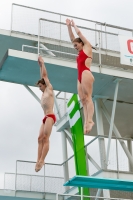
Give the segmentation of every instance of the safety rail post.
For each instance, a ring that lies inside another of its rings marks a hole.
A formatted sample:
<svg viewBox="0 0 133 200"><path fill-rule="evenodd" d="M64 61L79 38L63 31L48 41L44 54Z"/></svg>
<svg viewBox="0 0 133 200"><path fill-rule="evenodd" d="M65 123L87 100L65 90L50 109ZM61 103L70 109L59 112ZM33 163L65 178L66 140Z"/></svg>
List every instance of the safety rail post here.
<svg viewBox="0 0 133 200"><path fill-rule="evenodd" d="M101 44L100 35L100 31L98 31L99 41L99 71L101 74Z"/></svg>
<svg viewBox="0 0 133 200"><path fill-rule="evenodd" d="M97 24L95 24L95 47L97 44Z"/></svg>
<svg viewBox="0 0 133 200"><path fill-rule="evenodd" d="M11 12L11 20L10 31L10 35L11 37L12 27L13 15L13 5L12 3Z"/></svg>
<svg viewBox="0 0 133 200"><path fill-rule="evenodd" d="M31 191L32 179L32 175L30 175L30 191Z"/></svg>
<svg viewBox="0 0 133 200"><path fill-rule="evenodd" d="M127 140L127 146L129 151L131 155L132 157L133 155L132 141L131 140ZM133 172L133 166L131 164L129 158L128 160L128 164L130 173L131 172Z"/></svg>
<svg viewBox="0 0 133 200"><path fill-rule="evenodd" d="M16 166L15 179L15 195L16 197L17 185L17 159L16 162Z"/></svg>
<svg viewBox="0 0 133 200"><path fill-rule="evenodd" d="M102 32L102 23L101 25L101 48L103 48L103 40L102 35L103 37Z"/></svg>
<svg viewBox="0 0 133 200"><path fill-rule="evenodd" d="M106 21L105 23L105 38L106 50L106 55L107 53L107 36L106 25Z"/></svg>
<svg viewBox="0 0 133 200"><path fill-rule="evenodd" d="M83 200L83 187L81 187L81 200Z"/></svg>
<svg viewBox="0 0 133 200"><path fill-rule="evenodd" d="M56 200L58 200L58 193L56 193Z"/></svg>
<svg viewBox="0 0 133 200"><path fill-rule="evenodd" d="M60 44L61 42L61 14L60 16Z"/></svg>
<svg viewBox="0 0 133 200"><path fill-rule="evenodd" d="M116 137L116 158L117 170L117 177L119 180L119 165L118 152L118 141Z"/></svg>
<svg viewBox="0 0 133 200"><path fill-rule="evenodd" d="M40 53L39 49L40 47L40 28L41 26L40 25L41 21L40 23L41 18L39 18L38 29L38 56Z"/></svg>
<svg viewBox="0 0 133 200"><path fill-rule="evenodd" d="M7 173L4 173L4 191L5 189L5 174Z"/></svg>
<svg viewBox="0 0 133 200"><path fill-rule="evenodd" d="M103 189L98 189L95 200L98 200L101 194L102 190Z"/></svg>

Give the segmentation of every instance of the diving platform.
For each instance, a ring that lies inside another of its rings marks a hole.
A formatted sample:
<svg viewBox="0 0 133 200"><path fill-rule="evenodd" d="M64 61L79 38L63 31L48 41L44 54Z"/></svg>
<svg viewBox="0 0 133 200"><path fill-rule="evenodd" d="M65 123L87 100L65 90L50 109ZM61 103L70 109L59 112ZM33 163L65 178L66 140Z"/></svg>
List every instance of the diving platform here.
<svg viewBox="0 0 133 200"><path fill-rule="evenodd" d="M8 49L2 59L0 63L0 80L10 82L21 84L26 84L31 86L35 86L36 81L40 78L40 73L38 64L37 59L38 61L38 55L33 53L25 52L12 49ZM44 58L45 64L48 72L49 78L55 90L67 92L72 93L77 93L77 73L76 62L73 60L68 60L66 59L53 57L53 56L46 55L42 58ZM110 99L113 99L113 95L114 83L115 79L119 78L126 79L121 83L127 88L128 85L132 85L133 81L133 72L126 71L121 69L115 69L109 68L105 66L102 67L101 72L99 72L99 66L92 64L91 69L92 73L93 73L95 78L93 96L97 95L101 96L110 97ZM121 93L119 98L118 96L119 101L133 103L132 99L127 99L124 94ZM107 91L105 92L107 86L110 86L109 94ZM124 91L130 93L132 92L129 89Z"/></svg>
<svg viewBox="0 0 133 200"><path fill-rule="evenodd" d="M74 176L74 177L64 184L64 186L74 186L78 187L93 188L107 189L112 190L132 191L131 192L133 191L133 181L129 181L118 179L110 179L100 178L92 177L78 176Z"/></svg>

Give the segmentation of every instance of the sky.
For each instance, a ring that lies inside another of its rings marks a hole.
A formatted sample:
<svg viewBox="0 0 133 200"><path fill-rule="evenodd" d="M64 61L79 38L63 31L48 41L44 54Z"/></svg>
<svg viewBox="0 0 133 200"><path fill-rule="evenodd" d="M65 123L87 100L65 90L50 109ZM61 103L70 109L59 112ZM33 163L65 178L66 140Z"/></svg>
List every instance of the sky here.
<svg viewBox="0 0 133 200"><path fill-rule="evenodd" d="M13 0L15 1L10 0L0 1L0 18L5 20L0 22L0 28L8 29L10 28L11 8L11 4L14 3L42 9L59 13L67 14L73 16L75 16L87 19L94 20L107 23L130 28L133 28L132 26L133 26L131 21L132 17L132 4L133 4L132 0L125 0L121 1L119 0L115 1L115 0L110 1L102 0L84 0L82 4L81 1L77 0L66 0L68 1L62 0L44 0L46 1L41 0L35 1L37 0Z"/></svg>
<svg viewBox="0 0 133 200"><path fill-rule="evenodd" d="M11 83L1 82L0 80L0 162L1 160L0 169L0 180L2 180L0 183L0 188L3 188L3 172L15 172L15 160L22 160L35 161L37 153L37 142L38 134L41 123L43 116L43 112L40 105L26 89L21 85ZM122 0L124 1L117 0L113 0L109 1L105 0L85 0L81 1L77 0L37 0L6 0L4 1L0 1L0 29L10 30L11 16L11 7L12 3L15 3L28 6L42 9L55 12L88 19L97 21L104 22L115 25L129 28L133 29L132 16L133 0ZM54 127L52 133L50 140L50 150L48 155L45 162L62 163L62 158L61 133L57 133ZM40 99L41 93L36 87L31 89L37 94ZM70 154L72 153L70 149Z"/></svg>

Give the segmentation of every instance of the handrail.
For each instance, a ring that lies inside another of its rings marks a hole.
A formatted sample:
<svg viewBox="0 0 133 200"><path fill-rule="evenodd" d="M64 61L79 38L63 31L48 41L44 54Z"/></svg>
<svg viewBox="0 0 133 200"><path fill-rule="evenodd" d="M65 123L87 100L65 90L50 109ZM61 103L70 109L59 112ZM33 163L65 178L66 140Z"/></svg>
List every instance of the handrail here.
<svg viewBox="0 0 133 200"><path fill-rule="evenodd" d="M57 178L64 179L64 177L50 176L45 176L39 175L27 174L23 174L17 173L17 175L29 176L41 177L44 178L44 177L51 178ZM12 175L16 175L15 173L5 172L5 176L7 173L7 175L12 174Z"/></svg>
<svg viewBox="0 0 133 200"><path fill-rule="evenodd" d="M85 148L97 139L104 138L108 138L108 136L99 135L97 136L85 145L84 144L84 148ZM62 166L63 165L73 157L74 157L74 153L73 155L68 158L68 159L63 162L59 164L51 163L46 163L44 164L51 165ZM128 140L133 141L133 139L129 138L122 138L124 137L118 138L114 136L112 136L112 139L117 139ZM22 162L33 163L37 163L33 161L28 161L18 160L15 162Z"/></svg>
<svg viewBox="0 0 133 200"><path fill-rule="evenodd" d="M79 195L65 194L59 194L58 192L56 200L57 199L58 200L58 196L68 196L75 197L73 196L78 197L82 197L80 196L84 197L88 198L88 197L92 198L96 198L97 197L99 199L114 200L125 200L127 199L119 198L115 198L101 197L93 196ZM129 199L127 200L131 200L133 199Z"/></svg>
<svg viewBox="0 0 133 200"><path fill-rule="evenodd" d="M51 51L49 52L53 52L65 54L75 56L77 56L77 54L75 54L64 52L53 50L49 49L39 48L39 49L47 52ZM33 49L38 49L38 47L30 46L26 45L22 45L22 51L23 51L25 46L26 47Z"/></svg>
<svg viewBox="0 0 133 200"><path fill-rule="evenodd" d="M109 34L118 36L118 34L110 32L103 31L98 29L96 30L92 28L89 28L77 25L79 26L77 27L84 29L93 31L97 31L97 32ZM39 21L42 21L40 20L45 21L59 24L66 25L65 23L56 21L43 18L39 18Z"/></svg>
<svg viewBox="0 0 133 200"><path fill-rule="evenodd" d="M64 180L63 175L60 176L62 177L59 177L60 175L56 176L56 177L50 174L49 176L49 173L47 177L44 172L44 175L37 175L33 173L32 174L24 172L24 173L19 172L19 169L17 173L17 168L19 168L19 165L17 165L18 162L25 163L29 163L27 164L33 163L33 164L37 163L33 161L29 161L17 160L16 163L16 173L5 173L4 178L5 176L6 177L7 174L7 177L14 174L15 176L15 190L16 192L17 184L17 179L20 175L20 177L26 176L30 177L30 181L31 180L33 179L31 178L38 177L44 178L44 182L45 182L45 178L57 178L55 179L59 180L57 179ZM61 167L66 164L69 160L75 156L73 155L66 160L60 164L50 163L45 163L48 167L49 168L51 166L57 167ZM84 144L84 148L86 148L92 143L96 140L102 138L108 138L107 136L99 135L98 135L85 145ZM120 140L131 140L129 141L133 140L129 138L122 138L112 137L114 140L115 138L117 142L118 138ZM117 165L117 170L114 170L119 174L120 171ZM118 159L117 159L116 163L117 162L116 164L118 164ZM92 162L92 163L95 167L95 163ZM4 179L4 186L5 184L5 178ZM118 156L118 151L117 154ZM116 148L118 148L117 146ZM21 164L20 165L21 167ZM45 168L44 169L45 171ZM99 169L98 170L99 172Z"/></svg>
<svg viewBox="0 0 133 200"><path fill-rule="evenodd" d="M14 3L11 5L14 5L27 8L35 10L42 11L53 14L61 15L67 17L69 17L81 20L87 21L98 24L98 25L102 25L105 26L106 24L106 28L108 25L108 27L115 28L128 31L133 31L133 29L126 28L114 25L108 24L104 22L105 23L101 22L92 20L90 20L83 18L73 16L60 13L58 13L50 11L45 10L32 7L28 6L26 6L19 4Z"/></svg>

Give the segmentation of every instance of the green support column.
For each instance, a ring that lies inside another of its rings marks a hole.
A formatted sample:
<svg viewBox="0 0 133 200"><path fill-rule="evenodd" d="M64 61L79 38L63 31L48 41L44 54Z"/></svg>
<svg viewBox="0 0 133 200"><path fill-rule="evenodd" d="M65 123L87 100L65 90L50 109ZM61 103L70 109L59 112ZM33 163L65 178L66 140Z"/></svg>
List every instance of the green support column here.
<svg viewBox="0 0 133 200"><path fill-rule="evenodd" d="M77 94L74 94L69 101L67 105L68 112L69 118L70 127L72 135L73 145L74 151L75 165L76 171L76 175L81 175L88 176L87 169L86 157L86 153L84 147L84 140L83 125L81 116L80 112L80 108L78 100ZM88 187L83 189L83 194L89 196L90 194ZM79 192L81 195L81 192L79 188ZM87 199L89 200L88 197Z"/></svg>

